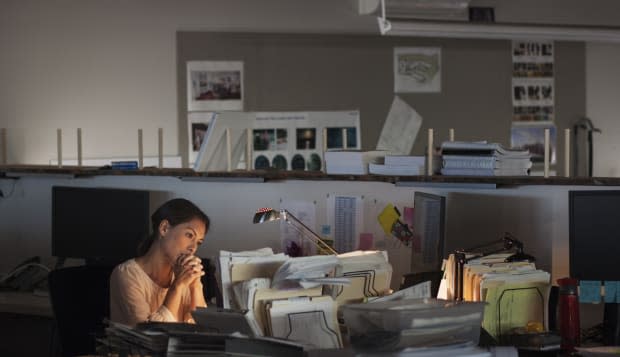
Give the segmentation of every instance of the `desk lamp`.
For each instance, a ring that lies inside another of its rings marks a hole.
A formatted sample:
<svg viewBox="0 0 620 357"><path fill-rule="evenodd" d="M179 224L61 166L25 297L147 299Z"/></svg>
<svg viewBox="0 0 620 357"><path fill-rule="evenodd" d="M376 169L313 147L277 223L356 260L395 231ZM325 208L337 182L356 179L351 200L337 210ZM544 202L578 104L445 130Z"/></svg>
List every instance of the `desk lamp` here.
<svg viewBox="0 0 620 357"><path fill-rule="evenodd" d="M498 240L462 251L458 252L467 253L476 253L475 257L484 256L491 254L503 252L507 252L511 250L517 250L514 254L506 258L506 262L525 261L536 262L536 258L528 254L524 253L524 246L522 242L517 239L509 232L505 232L503 237Z"/></svg>
<svg viewBox="0 0 620 357"><path fill-rule="evenodd" d="M282 219L288 223L294 228L306 239L310 240L318 249L327 251L330 254L336 255L338 254L333 248L320 238L321 237L304 224L295 216L285 209L281 209L278 211L272 208L260 208L255 214L253 220L254 224L278 220Z"/></svg>

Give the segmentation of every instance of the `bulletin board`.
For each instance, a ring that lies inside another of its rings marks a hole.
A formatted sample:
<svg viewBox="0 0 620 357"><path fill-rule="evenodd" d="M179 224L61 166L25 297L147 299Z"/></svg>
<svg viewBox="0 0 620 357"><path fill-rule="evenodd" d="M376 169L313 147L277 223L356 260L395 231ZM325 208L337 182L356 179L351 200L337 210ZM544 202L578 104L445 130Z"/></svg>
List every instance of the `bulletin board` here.
<svg viewBox="0 0 620 357"><path fill-rule="evenodd" d="M368 35L236 33L177 31L177 79L179 138L180 152L187 152L188 142L187 79L187 61L239 61L243 63L243 110L253 112L343 111L359 110L362 150L371 150L375 148L395 94L394 77L394 49L398 47L441 49L441 82L438 87L440 91L398 94L423 117L420 133L426 133L428 128L434 128L434 142L439 144L448 138L450 128L454 128L456 140L489 140L509 146L512 120L512 42L507 40L441 39ZM576 42L555 42L555 102L556 126L560 129L572 126L585 112L585 44ZM414 156L425 154L426 135L418 135L411 152ZM558 143L557 151L563 152L563 143ZM561 173L563 163L559 162L556 169Z"/></svg>

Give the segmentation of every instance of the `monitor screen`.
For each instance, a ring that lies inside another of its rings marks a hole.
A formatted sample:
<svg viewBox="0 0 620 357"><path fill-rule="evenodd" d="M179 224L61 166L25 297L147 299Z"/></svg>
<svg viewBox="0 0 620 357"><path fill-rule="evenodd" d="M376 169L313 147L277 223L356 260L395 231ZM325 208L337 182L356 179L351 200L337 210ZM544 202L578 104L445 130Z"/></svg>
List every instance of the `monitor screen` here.
<svg viewBox="0 0 620 357"><path fill-rule="evenodd" d="M445 242L444 238L445 226L445 197L437 195L420 192L414 192L414 206L413 229L411 272L427 272L440 270L444 258Z"/></svg>
<svg viewBox="0 0 620 357"><path fill-rule="evenodd" d="M149 191L121 189L73 187L66 187L54 186L52 190L52 255L64 258L81 258L86 259L88 263L117 264L136 255L138 244L149 232Z"/></svg>
<svg viewBox="0 0 620 357"><path fill-rule="evenodd" d="M618 266L620 247L620 191L598 190L600 191L569 191L569 264L571 277L584 280L620 280L620 270Z"/></svg>

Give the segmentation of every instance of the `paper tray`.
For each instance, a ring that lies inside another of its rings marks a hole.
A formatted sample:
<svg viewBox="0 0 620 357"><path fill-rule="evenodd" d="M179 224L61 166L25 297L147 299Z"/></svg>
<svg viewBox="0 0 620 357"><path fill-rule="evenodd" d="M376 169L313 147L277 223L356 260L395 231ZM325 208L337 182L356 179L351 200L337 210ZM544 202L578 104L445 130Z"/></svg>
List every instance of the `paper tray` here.
<svg viewBox="0 0 620 357"><path fill-rule="evenodd" d="M342 306L345 323L348 328L351 343L356 349L367 350L392 350L415 346L427 346L446 341L472 341L478 343L485 302L456 302L434 299L414 299L379 303L355 304Z"/></svg>

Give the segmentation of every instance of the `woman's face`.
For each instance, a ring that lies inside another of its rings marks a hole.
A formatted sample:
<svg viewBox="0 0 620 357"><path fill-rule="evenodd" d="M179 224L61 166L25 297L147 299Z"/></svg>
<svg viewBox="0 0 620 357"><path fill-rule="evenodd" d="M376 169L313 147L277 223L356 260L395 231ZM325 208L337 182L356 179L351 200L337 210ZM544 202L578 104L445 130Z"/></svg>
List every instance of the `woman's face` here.
<svg viewBox="0 0 620 357"><path fill-rule="evenodd" d="M200 245L204 241L204 237L206 233L206 228L204 222L197 218L195 218L187 222L181 223L175 226L171 226L167 220L162 221L160 225L160 235L162 236L163 242L162 246L164 251L164 253L171 263L175 262L179 255L184 254L194 255Z"/></svg>

